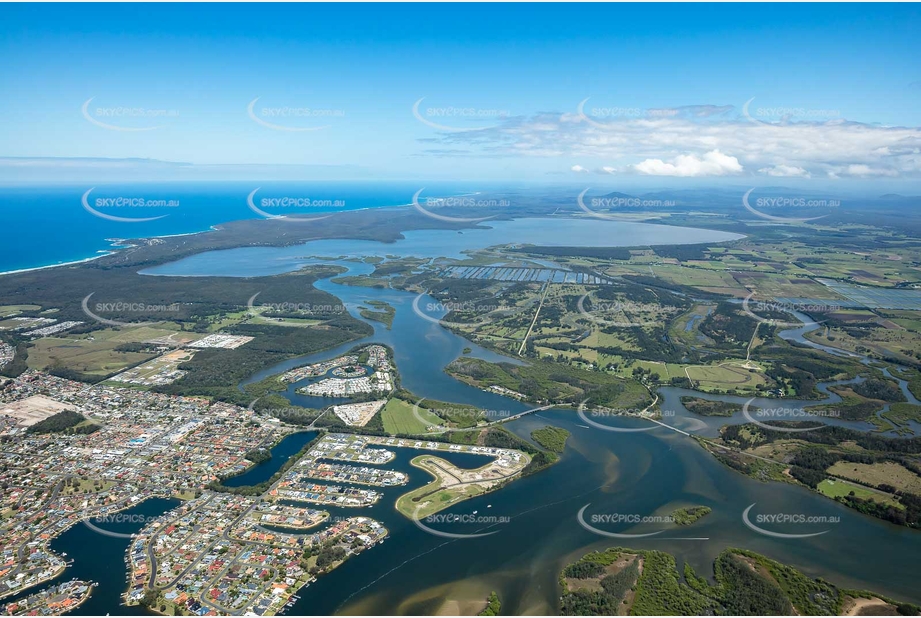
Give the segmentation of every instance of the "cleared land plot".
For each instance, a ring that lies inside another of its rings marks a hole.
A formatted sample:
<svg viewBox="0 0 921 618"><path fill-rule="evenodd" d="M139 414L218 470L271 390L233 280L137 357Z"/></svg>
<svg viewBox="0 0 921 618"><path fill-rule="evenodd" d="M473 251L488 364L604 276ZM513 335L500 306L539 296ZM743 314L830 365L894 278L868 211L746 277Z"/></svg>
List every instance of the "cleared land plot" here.
<svg viewBox="0 0 921 618"><path fill-rule="evenodd" d="M423 408L418 408L418 415L429 424L423 424L413 413L413 405L400 399L391 398L381 412L385 432L392 434L422 434L427 432L429 426L439 426L444 423L441 419Z"/></svg>
<svg viewBox="0 0 921 618"><path fill-rule="evenodd" d="M700 268L691 268L679 265L663 264L642 266L638 265L633 269L635 274L647 276L652 274L672 283L694 287L713 288L728 290L734 290L741 294L746 289L738 283L731 273L727 272Z"/></svg>
<svg viewBox="0 0 921 618"><path fill-rule="evenodd" d="M840 461L827 470L830 474L874 485L888 484L900 490L915 494L921 494L921 478L906 468L894 462L883 462L871 464L865 464Z"/></svg>
<svg viewBox="0 0 921 618"><path fill-rule="evenodd" d="M36 311L42 308L38 305L0 305L0 318L12 316L24 311Z"/></svg>
<svg viewBox="0 0 921 618"><path fill-rule="evenodd" d="M749 389L754 388L759 384L765 384L766 380L759 373L737 366L691 366L686 368L687 375L690 379L700 383L701 388L742 389Z"/></svg>
<svg viewBox="0 0 921 618"><path fill-rule="evenodd" d="M135 384L143 386L151 386L171 383L184 374L178 369L178 365L193 358L194 352L187 350L172 350L141 365L128 370L110 378L111 381Z"/></svg>
<svg viewBox="0 0 921 618"><path fill-rule="evenodd" d="M828 497L833 498L846 496L853 492L856 497L863 499L872 499L879 503L901 509L905 507L884 493L841 480L825 479L817 487L818 491Z"/></svg>
<svg viewBox="0 0 921 618"><path fill-rule="evenodd" d="M198 333L176 332L168 335L162 336L159 335L151 339L144 340L143 343L155 345L176 347L181 346L201 338L204 336Z"/></svg>
<svg viewBox="0 0 921 618"><path fill-rule="evenodd" d="M332 411L338 417L346 424L350 426L362 427L368 423L374 415L378 413L385 404L385 400L355 403L333 406Z"/></svg>
<svg viewBox="0 0 921 618"><path fill-rule="evenodd" d="M268 324L281 326L302 327L314 326L322 323L323 321L309 316L306 314L302 317L275 317L262 315L269 311L270 307L254 307L253 313L249 321L254 324Z"/></svg>
<svg viewBox="0 0 921 618"><path fill-rule="evenodd" d="M430 455L421 455L411 460L411 465L429 472L434 478L431 483L403 495L397 500L396 507L402 514L413 519L420 519L440 511L454 504L486 492L508 479L519 474L530 461L530 457L521 452L518 462L512 463L502 458L496 459L480 468L472 469L460 468L441 458Z"/></svg>
<svg viewBox="0 0 921 618"><path fill-rule="evenodd" d="M27 364L31 369L43 370L54 365L60 365L70 369L93 375L106 375L152 358L153 354L133 352L119 352L114 350L118 342L81 339L75 340L52 338L45 338L37 341L29 350Z"/></svg>
<svg viewBox="0 0 921 618"><path fill-rule="evenodd" d="M41 395L36 395L22 400L3 405L0 409L0 414L14 418L21 425L27 427L67 409L73 409L73 407Z"/></svg>
<svg viewBox="0 0 921 618"><path fill-rule="evenodd" d="M124 343L140 343L155 339L179 334L174 331L162 328L145 326L136 328L112 329L104 329L87 334L70 337L49 337L37 340L29 349L28 366L33 369L42 370L56 364L81 372L94 375L106 375L155 357L154 353L140 352L119 352L114 349Z"/></svg>
<svg viewBox="0 0 921 618"><path fill-rule="evenodd" d="M200 348L235 349L255 339L249 336L232 335L221 333L215 333L209 335L190 344L189 347Z"/></svg>
<svg viewBox="0 0 921 618"><path fill-rule="evenodd" d="M0 321L0 330L8 330L25 331L52 325L57 321L53 318L43 317L38 318L34 317L10 317L12 318Z"/></svg>

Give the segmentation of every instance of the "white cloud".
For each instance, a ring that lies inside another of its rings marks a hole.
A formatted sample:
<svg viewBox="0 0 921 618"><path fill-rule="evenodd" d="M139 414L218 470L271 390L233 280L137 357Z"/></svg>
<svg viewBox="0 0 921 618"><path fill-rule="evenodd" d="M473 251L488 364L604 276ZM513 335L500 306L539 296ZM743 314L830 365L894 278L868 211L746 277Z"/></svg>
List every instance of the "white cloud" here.
<svg viewBox="0 0 921 618"><path fill-rule="evenodd" d="M810 173L802 167L781 164L772 167L762 168L758 170L761 173L776 177L794 177L807 178L812 177Z"/></svg>
<svg viewBox="0 0 921 618"><path fill-rule="evenodd" d="M433 139L440 145L466 149L466 156L515 156L582 160L586 169L610 172L683 176L758 173L779 177L870 177L921 176L921 128L877 125L838 119L832 122L793 122L775 125L752 122L737 114L725 113L705 115L688 113L608 119L602 124L571 113L548 112L530 117L518 117L486 130L446 134Z"/></svg>
<svg viewBox="0 0 921 618"><path fill-rule="evenodd" d="M571 169L572 172L581 173L587 173L588 171L587 169L582 166L577 164L572 166Z"/></svg>
<svg viewBox="0 0 921 618"><path fill-rule="evenodd" d="M874 168L864 164L851 164L846 167L844 171L845 174L851 176L863 177L882 176L890 177L897 176L898 173L890 169Z"/></svg>
<svg viewBox="0 0 921 618"><path fill-rule="evenodd" d="M709 176L719 176L741 173L744 169L736 157L724 154L717 149L706 153L701 158L692 154L676 156L671 162L666 162L661 159L647 159L635 165L634 169L642 174L662 176L696 177Z"/></svg>

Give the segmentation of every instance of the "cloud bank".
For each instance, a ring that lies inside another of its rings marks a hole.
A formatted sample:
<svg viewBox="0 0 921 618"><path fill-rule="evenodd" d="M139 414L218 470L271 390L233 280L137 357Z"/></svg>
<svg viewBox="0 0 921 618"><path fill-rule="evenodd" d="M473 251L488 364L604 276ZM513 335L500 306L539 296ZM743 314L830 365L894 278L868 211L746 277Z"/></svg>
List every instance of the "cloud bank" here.
<svg viewBox="0 0 921 618"><path fill-rule="evenodd" d="M685 177L736 176L802 178L916 178L921 176L921 128L870 124L836 118L822 121L792 119L786 116L775 122L754 121L728 106L702 105L650 110L629 109L616 117L595 117L580 104L574 111L509 118L491 129L441 134L429 142L441 156L475 152L481 156L536 157L564 157L581 161L571 171L581 173L588 169L601 173Z"/></svg>

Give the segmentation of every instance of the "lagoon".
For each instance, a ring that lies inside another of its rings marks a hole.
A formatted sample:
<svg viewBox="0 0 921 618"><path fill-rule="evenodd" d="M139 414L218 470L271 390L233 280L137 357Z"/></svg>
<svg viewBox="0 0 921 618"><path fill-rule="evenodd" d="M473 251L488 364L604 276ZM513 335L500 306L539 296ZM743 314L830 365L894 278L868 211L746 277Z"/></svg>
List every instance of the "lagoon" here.
<svg viewBox="0 0 921 618"><path fill-rule="evenodd" d="M592 247L623 247L721 242L739 239L742 235L728 232L653 224L617 222L585 218L549 218L545 217L483 222L477 228L461 230L412 230L403 233L404 238L392 243L346 239L327 239L283 247L246 247L201 253L184 259L145 270L142 274L190 276L225 276L248 277L272 275L295 271L319 257L348 258L378 257L388 255L410 256L433 259L438 257L464 259L466 253L494 246L514 244L518 245Z"/></svg>

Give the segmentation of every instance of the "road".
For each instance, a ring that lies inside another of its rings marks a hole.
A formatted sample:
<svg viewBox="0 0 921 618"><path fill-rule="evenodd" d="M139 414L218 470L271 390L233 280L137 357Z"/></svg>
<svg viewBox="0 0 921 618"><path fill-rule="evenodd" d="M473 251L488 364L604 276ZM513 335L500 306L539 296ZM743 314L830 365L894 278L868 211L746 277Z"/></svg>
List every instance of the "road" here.
<svg viewBox="0 0 921 618"><path fill-rule="evenodd" d="M529 337L539 316L542 306L550 287L550 283L548 281L544 287L543 292L541 295L540 301L534 316L528 330L525 335L518 351L518 356L522 355Z"/></svg>

